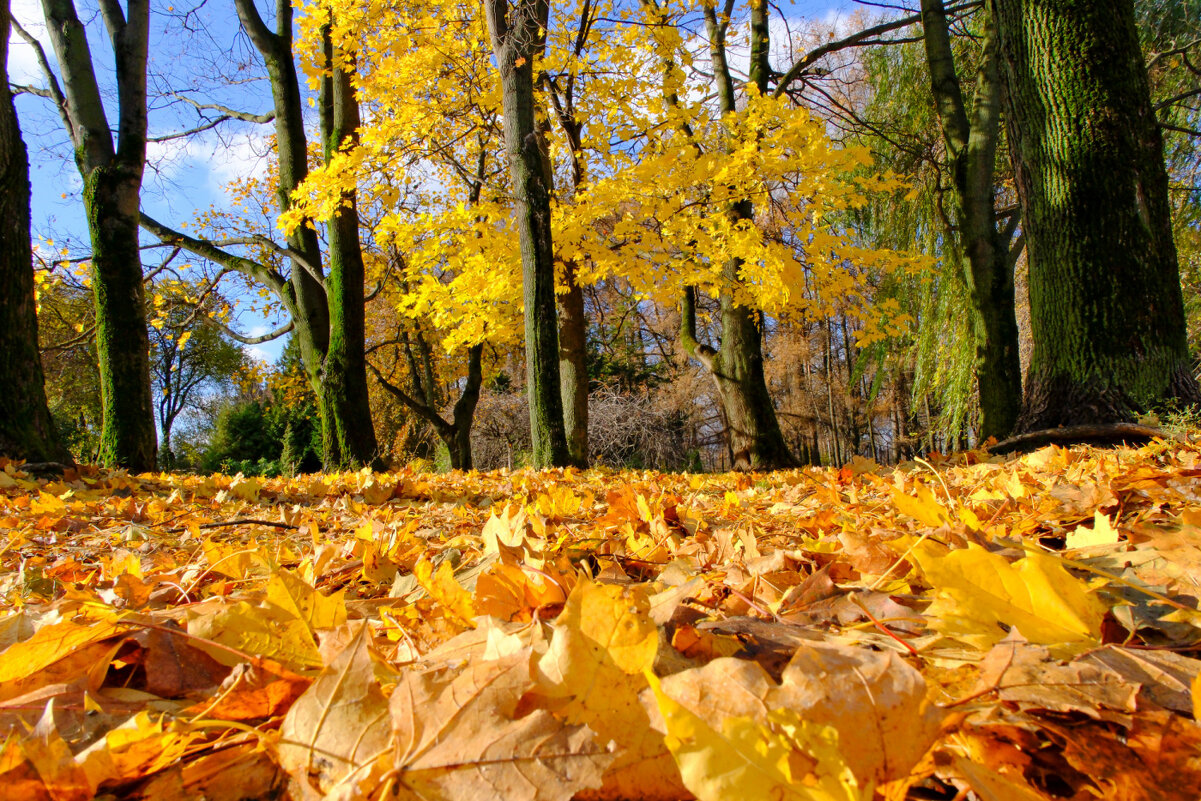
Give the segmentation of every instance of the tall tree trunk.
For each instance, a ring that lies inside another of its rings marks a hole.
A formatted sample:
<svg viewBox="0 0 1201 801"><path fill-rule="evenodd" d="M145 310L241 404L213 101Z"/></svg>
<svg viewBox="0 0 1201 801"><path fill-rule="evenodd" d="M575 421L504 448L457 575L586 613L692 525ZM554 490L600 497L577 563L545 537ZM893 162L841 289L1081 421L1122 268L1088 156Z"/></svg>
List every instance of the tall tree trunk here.
<svg viewBox="0 0 1201 801"><path fill-rule="evenodd" d="M486 0L485 5L492 45L502 83L505 140L514 197L515 214L522 258L527 386L531 420L532 458L534 467L565 466L571 463L565 435L559 368L559 351L549 190L543 175L543 158L536 133L533 71L535 58L541 54L549 12L548 0Z"/></svg>
<svg viewBox="0 0 1201 801"><path fill-rule="evenodd" d="M583 290L576 281L574 264L567 263L563 270L566 292L560 296L559 363L565 432L570 463L584 469L589 463L588 418L588 400L589 378L587 370L587 324Z"/></svg>
<svg viewBox="0 0 1201 801"><path fill-rule="evenodd" d="M965 275L976 317L977 347L975 370L981 411L978 439L1005 438L1012 430L1021 407L1022 389L1014 294L1012 239L1019 218L1015 214L1004 228L998 226L995 204L995 159L1000 132L1001 80L994 18L989 11L984 14L981 60L969 111L957 76L943 0L921 0L924 40L933 93L943 132L953 185L957 195L956 213L958 247L965 253L968 267Z"/></svg>
<svg viewBox="0 0 1201 801"><path fill-rule="evenodd" d="M153 470L157 451L150 386L148 353L149 347L138 235L139 176L122 166L104 166L93 169L84 179L84 204L91 234L92 256L91 273L96 314L96 337L104 420L100 444L100 461L104 464L125 466L134 471Z"/></svg>
<svg viewBox="0 0 1201 801"><path fill-rule="evenodd" d="M564 291L559 299L560 376L566 440L570 459L575 466L585 468L589 463L588 418L589 379L587 361L587 323L583 290L577 282L576 263L566 260L562 274ZM574 77L569 77L561 87L544 75L544 87L563 132L571 157L571 194L573 200L585 181L585 165L582 141L583 124L577 115ZM578 60L583 54L597 11L595 4L586 1L580 8L574 44L574 55ZM543 142L547 187L553 187L553 172L548 149Z"/></svg>
<svg viewBox="0 0 1201 801"><path fill-rule="evenodd" d="M130 0L124 12L115 0L103 0L99 6L113 48L119 110L116 145L104 110L87 39L72 0L42 0L48 32L62 75L62 91L53 76L46 76L75 149L75 158L83 183L83 198L92 247L91 276L96 313L96 334L103 414L99 459L104 464L125 467L135 472L154 469L157 449L150 384L149 351L138 234L139 196L145 161L147 119L146 86L149 16L149 0Z"/></svg>
<svg viewBox="0 0 1201 801"><path fill-rule="evenodd" d="M1165 400L1198 401L1198 389L1189 369L1184 312L1175 247L1172 237L1161 136L1150 100L1147 77L1130 0L990 0L997 17L1008 91L1017 181L1029 249L1031 322L1034 348L1018 432L1067 425L1124 421Z"/></svg>
<svg viewBox="0 0 1201 801"><path fill-rule="evenodd" d="M38 325L35 307L35 288L30 239L30 190L27 155L8 83L7 67L10 9L8 0L0 1L0 31L4 32L0 46L0 155L0 298L4 299L0 304L0 381L5 389L0 394L0 455L27 460L71 462L71 456L58 438L46 401L43 372L38 346Z"/></svg>
<svg viewBox="0 0 1201 801"><path fill-rule="evenodd" d="M323 432L323 461L328 468L377 464L377 441L371 418L367 388L365 348L365 269L362 255L355 191L344 192L337 211L327 223L329 245L328 274L326 281L329 316L329 344L323 367L323 402L328 412L322 421L332 428ZM357 145L360 116L349 71L337 65L327 27L325 33L326 63L331 72L324 80L322 90L322 122L326 163L330 162L339 149Z"/></svg>
<svg viewBox="0 0 1201 801"><path fill-rule="evenodd" d="M285 303L291 313L306 373L317 398L322 427L324 467L329 470L374 462L378 445L367 404L363 325L363 270L353 198L351 207L342 209L329 223L331 275L324 274L320 244L315 230L307 225L297 226L287 239L292 258ZM292 45L292 4L285 2L276 3L276 32L266 26L252 0L234 0L240 21L266 63L273 97L279 176L276 200L281 213L292 207L291 195L308 174L308 157L304 115ZM348 76L337 69L322 104L324 146L328 153L356 129L358 112Z"/></svg>
<svg viewBox="0 0 1201 801"><path fill-rule="evenodd" d="M741 260L734 258L723 267L723 276L730 289L721 296L721 338L717 350L700 345L696 338L694 295L690 292L686 294L682 330L684 348L702 363L714 377L727 426L727 436L734 470L768 470L796 465L789 452L767 387L763 366L761 313L735 302L733 287L741 281ZM721 112L725 114L736 113L735 87L726 57L725 38L728 19L720 18L714 6L708 2L704 10ZM760 2L751 7L751 50L750 81L765 95L770 71L768 64L768 4ZM754 220L754 209L750 200L741 200L725 210L732 223Z"/></svg>

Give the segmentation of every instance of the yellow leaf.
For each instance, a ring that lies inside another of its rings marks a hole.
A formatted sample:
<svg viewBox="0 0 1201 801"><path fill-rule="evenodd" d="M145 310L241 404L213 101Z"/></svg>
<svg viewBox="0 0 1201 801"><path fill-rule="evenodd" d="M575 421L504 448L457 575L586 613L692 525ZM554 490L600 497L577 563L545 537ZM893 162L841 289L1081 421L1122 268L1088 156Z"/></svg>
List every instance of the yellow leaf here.
<svg viewBox="0 0 1201 801"><path fill-rule="evenodd" d="M793 738L777 726L764 725L749 716L703 718L665 693L658 678L648 671L647 676L667 732L666 742L678 765L685 785L700 801L722 801L733 798L749 801L863 801L871 798L871 787L859 789L854 777L838 755L836 730L832 727L791 721ZM823 744L821 756L836 763L834 776L816 755L810 756L803 749L821 741L822 736L834 738L835 747Z"/></svg>
<svg viewBox="0 0 1201 801"><path fill-rule="evenodd" d="M1194 678L1191 684L1191 693L1195 720L1201 720L1201 671Z"/></svg>
<svg viewBox="0 0 1201 801"><path fill-rule="evenodd" d="M359 622L354 637L289 710L281 727L279 753L280 765L307 790L319 789L324 795L339 786L348 797L365 797L378 782L378 776L372 772L372 764L386 749L390 727L387 712L387 702L374 676L374 665L369 652L368 625Z"/></svg>
<svg viewBox="0 0 1201 801"><path fill-rule="evenodd" d="M12 645L4 651L0 660L0 684L20 679L38 672L83 646L114 636L121 630L115 619L105 618L95 622L81 623L69 621L43 626L30 638Z"/></svg>
<svg viewBox="0 0 1201 801"><path fill-rule="evenodd" d="M649 717L638 696L647 686L644 674L652 667L658 649L659 631L649 616L650 602L646 587L599 584L584 580L575 586L554 625L550 647L538 663L536 674L541 694L557 702L552 705L570 724L585 724L598 733L600 742L615 741L619 747L618 756L606 772L604 787L612 797L634 797L642 795L649 786L672 798L681 796L684 788L662 739L651 727Z"/></svg>
<svg viewBox="0 0 1201 801"><path fill-rule="evenodd" d="M325 596L309 585L296 575L286 571L279 571L273 574L267 585L267 600L303 622L316 645L316 630L336 628L347 621L347 613L343 597L345 591L340 591L331 596Z"/></svg>
<svg viewBox="0 0 1201 801"><path fill-rule="evenodd" d="M454 576L453 568L449 560L442 562L435 571L431 562L423 558L414 566L413 573L419 583L442 607L448 617L466 627L474 627L473 619L476 614L471 596L465 588L457 582Z"/></svg>
<svg viewBox="0 0 1201 801"><path fill-rule="evenodd" d="M1098 545L1109 545L1118 543L1121 535L1112 525L1108 516L1097 509L1094 514L1094 524L1092 529L1080 526L1067 534L1065 548L1070 549L1081 548Z"/></svg>
<svg viewBox="0 0 1201 801"><path fill-rule="evenodd" d="M946 524L949 520L948 512L942 505L927 486L919 484L915 490L915 497L899 492L894 493L893 500L899 511L918 520L927 526L938 527Z"/></svg>
<svg viewBox="0 0 1201 801"><path fill-rule="evenodd" d="M913 554L924 576L948 603L940 608L981 627L995 643L1004 637L1008 628L1017 628L1026 639L1035 644L1085 646L1099 642L1101 621L1106 609L1086 583L1072 576L1055 557L1035 552L1013 564L1001 556L972 544L966 549L949 550L928 540L915 548ZM932 628L941 629L946 621L935 617L931 622Z"/></svg>

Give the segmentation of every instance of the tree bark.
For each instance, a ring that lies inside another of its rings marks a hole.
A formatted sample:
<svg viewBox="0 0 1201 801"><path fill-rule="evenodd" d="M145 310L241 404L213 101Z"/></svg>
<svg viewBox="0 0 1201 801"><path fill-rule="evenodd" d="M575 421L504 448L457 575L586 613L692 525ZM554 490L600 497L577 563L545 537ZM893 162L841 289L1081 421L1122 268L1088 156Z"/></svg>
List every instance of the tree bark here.
<svg viewBox="0 0 1201 801"><path fill-rule="evenodd" d="M565 433L570 462L577 467L586 468L589 463L588 417L588 400L589 378L587 368L587 324L583 290L576 281L574 265L564 265L564 282L567 290L560 298L559 362Z"/></svg>
<svg viewBox="0 0 1201 801"><path fill-rule="evenodd" d="M154 469L157 449L150 384L149 351L138 234L139 195L145 162L147 118L146 81L149 17L149 0L129 0L125 14L115 0L104 0L99 5L114 51L119 109L116 147L105 113L86 36L72 0L43 0L47 31L56 54L64 86L58 103L66 128L73 141L77 166L83 181L83 198L92 247L91 275L96 313L96 335L103 413L99 458L102 464L125 467L136 472ZM58 94L57 83L51 80L52 92Z"/></svg>
<svg viewBox="0 0 1201 801"><path fill-rule="evenodd" d="M1018 433L1059 426L1130 421L1139 412L1166 401L1197 402L1200 393L1189 369L1185 322L1176 253L1172 237L1161 136L1151 104L1131 0L989 0L997 16L1006 80L1017 181L1029 251L1031 320L1034 348Z"/></svg>
<svg viewBox="0 0 1201 801"><path fill-rule="evenodd" d="M10 10L8 0L0 3L0 31L6 32L0 43L0 123L0 298L5 299L0 304L0 382L5 388L0 394L0 455L35 462L72 462L71 455L59 440L46 401L43 371L38 346L38 328L30 235L30 190L27 155L9 87L7 69Z"/></svg>
<svg viewBox="0 0 1201 801"><path fill-rule="evenodd" d="M942 129L953 184L957 195L956 216L958 245L967 260L966 279L977 323L976 375L981 414L978 437L982 442L992 436L1002 440L1011 432L1021 408L1022 391L1011 244L1018 217L1011 217L1008 226L998 226L995 198L995 160L1000 131L1001 83L995 19L991 13L984 13L982 55L969 111L955 68L944 0L922 0L921 13L932 89Z"/></svg>
<svg viewBox="0 0 1201 801"><path fill-rule="evenodd" d="M560 381L558 327L554 281L554 259L550 212L550 194L543 175L543 159L536 130L533 72L535 58L541 54L549 12L548 0L486 0L485 6L492 45L502 83L505 142L514 196L514 213L519 235L523 272L523 287L526 348L527 389L530 409L533 467L567 466L571 461L566 441Z"/></svg>
<svg viewBox="0 0 1201 801"><path fill-rule="evenodd" d="M327 221L329 252L326 286L329 315L329 344L323 367L323 404L328 410L324 420L332 428L323 432L323 461L326 465L351 466L378 464L376 435L371 420L366 377L364 268L355 191L345 192L334 218ZM322 90L322 121L325 159L328 164L340 149L357 145L360 114L349 71L336 62L327 28L325 34L326 62L331 71L324 80Z"/></svg>
<svg viewBox="0 0 1201 801"><path fill-rule="evenodd" d="M585 469L589 465L588 414L589 378L587 360L587 322L583 289L577 282L576 263L567 260L563 266L563 293L559 299L560 374L565 433L571 463ZM583 124L577 115L574 76L569 76L562 87L544 75L547 93L571 154L571 194L574 199L585 179L585 165L582 141ZM595 5L586 2L581 6L573 52L577 58L581 57L588 39L588 33L595 20L597 11ZM553 172L548 149L544 145L547 186L553 188Z"/></svg>

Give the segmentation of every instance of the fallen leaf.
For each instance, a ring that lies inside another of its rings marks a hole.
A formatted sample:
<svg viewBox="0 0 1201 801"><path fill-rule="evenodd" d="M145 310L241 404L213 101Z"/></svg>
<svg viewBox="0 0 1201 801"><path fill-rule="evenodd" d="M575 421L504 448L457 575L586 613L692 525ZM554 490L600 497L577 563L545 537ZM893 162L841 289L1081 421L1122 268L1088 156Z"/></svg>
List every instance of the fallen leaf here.
<svg viewBox="0 0 1201 801"><path fill-rule="evenodd" d="M351 792L350 797L363 796L379 777L372 769L387 750L389 731L387 702L375 678L373 661L368 650L367 625L358 624L354 638L291 707L281 725L278 750L281 767L303 786L327 795L339 786Z"/></svg>
<svg viewBox="0 0 1201 801"><path fill-rule="evenodd" d="M582 789L600 786L603 772L613 758L587 727L566 725L545 710L537 709L518 718L517 709L520 698L532 688L528 650L491 662L471 662L458 671L445 669L429 673L405 671L390 700L393 725L393 770L399 771L398 790L405 799L454 798L502 798L508 801L566 801Z"/></svg>
<svg viewBox="0 0 1201 801"><path fill-rule="evenodd" d="M1099 642L1105 607L1085 583L1071 575L1055 557L1035 552L1012 564L1003 557L975 545L953 551L927 540L913 549L913 555L926 579L951 604L938 608L941 616L949 612L973 625L988 639L998 642L1010 628L1017 628L1031 643L1068 646L1057 650L1069 652ZM940 616L931 620L931 627L938 629L944 623Z"/></svg>

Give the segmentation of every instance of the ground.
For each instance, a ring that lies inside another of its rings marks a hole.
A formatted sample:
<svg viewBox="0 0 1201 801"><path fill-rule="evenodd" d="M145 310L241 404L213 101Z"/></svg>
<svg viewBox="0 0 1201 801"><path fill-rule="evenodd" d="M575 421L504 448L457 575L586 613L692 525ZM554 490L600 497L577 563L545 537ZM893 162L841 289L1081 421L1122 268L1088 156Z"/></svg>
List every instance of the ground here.
<svg viewBox="0 0 1201 801"><path fill-rule="evenodd" d="M1048 448L1010 459L974 452L886 467L861 459L845 467L746 475L693 475L635 472L355 473L280 479L107 472L84 468L53 480L32 478L15 463L0 463L0 718L7 735L0 758L0 799L243 798L768 799L1042 798L1195 799L1201 780L1201 728L1195 722L1201 666L1201 446L1159 439L1139 449Z"/></svg>

